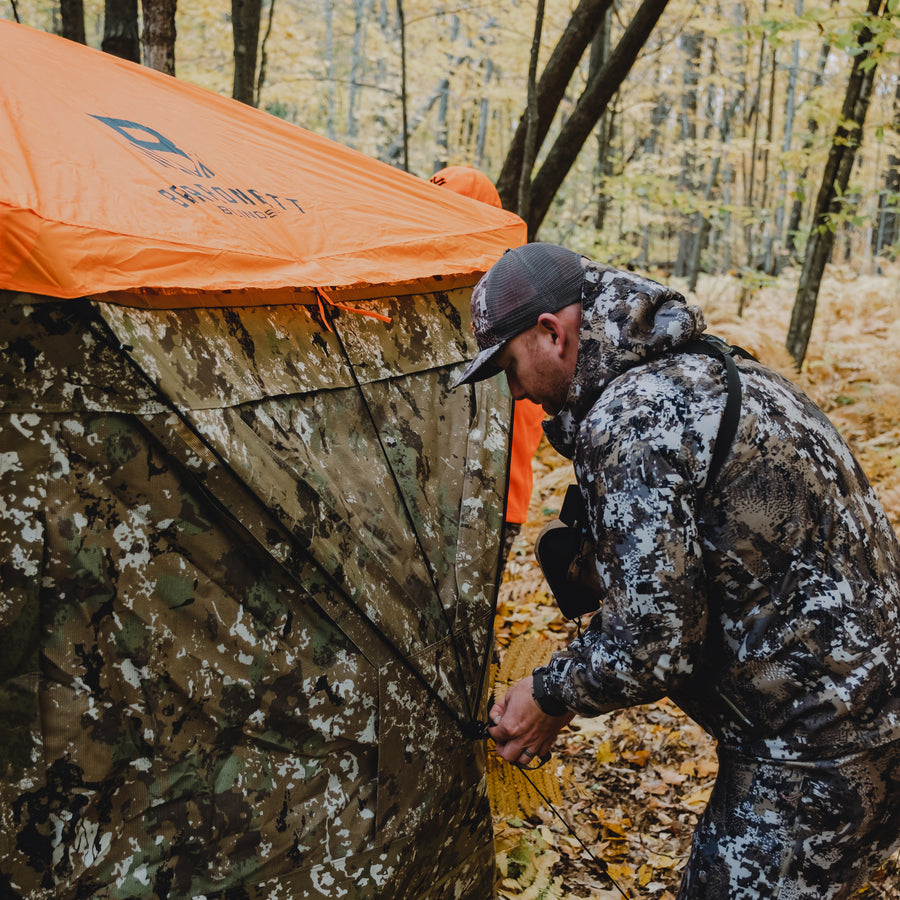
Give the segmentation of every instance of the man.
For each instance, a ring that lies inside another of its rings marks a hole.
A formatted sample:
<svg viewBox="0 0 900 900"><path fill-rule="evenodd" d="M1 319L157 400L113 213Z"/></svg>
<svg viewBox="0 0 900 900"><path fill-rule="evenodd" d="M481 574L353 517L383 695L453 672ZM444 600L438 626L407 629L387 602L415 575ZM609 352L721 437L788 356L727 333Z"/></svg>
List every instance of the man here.
<svg viewBox="0 0 900 900"><path fill-rule="evenodd" d="M738 360L742 410L732 445L712 484L706 479L726 400L726 372L720 360L678 349L705 329L702 313L677 293L642 277L594 263L560 246L533 243L506 253L474 289L471 308L479 352L457 383L469 383L505 371L513 398L529 397L553 417L544 426L550 443L573 462L606 595L587 629L544 667L513 687L490 711L490 733L502 758L523 765L548 752L559 729L576 713L588 716L669 696L718 740L719 774L709 805L697 826L680 898L847 898L900 843L900 552L892 527L853 456L825 416L790 382L753 361Z"/></svg>

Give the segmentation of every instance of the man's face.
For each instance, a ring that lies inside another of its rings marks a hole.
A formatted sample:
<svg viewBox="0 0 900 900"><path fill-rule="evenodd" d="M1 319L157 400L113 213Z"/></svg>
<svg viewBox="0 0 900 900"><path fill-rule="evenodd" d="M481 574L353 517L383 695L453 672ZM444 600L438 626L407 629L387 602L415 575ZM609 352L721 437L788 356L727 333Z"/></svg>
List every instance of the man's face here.
<svg viewBox="0 0 900 900"><path fill-rule="evenodd" d="M511 339L495 358L496 363L505 373L512 397L516 400L525 398L541 406L548 415L556 415L565 403L571 381L572 374L559 353L557 337L552 330L540 323Z"/></svg>

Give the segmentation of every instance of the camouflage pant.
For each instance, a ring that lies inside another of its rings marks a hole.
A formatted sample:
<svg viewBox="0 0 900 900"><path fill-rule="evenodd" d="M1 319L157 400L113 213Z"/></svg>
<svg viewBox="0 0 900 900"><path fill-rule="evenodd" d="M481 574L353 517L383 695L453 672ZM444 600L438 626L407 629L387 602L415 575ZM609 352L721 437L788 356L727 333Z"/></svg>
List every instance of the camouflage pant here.
<svg viewBox="0 0 900 900"><path fill-rule="evenodd" d="M719 749L719 774L709 804L695 831L691 855L679 894L679 900L772 900L795 900L812 897L833 900L849 897L900 844L900 742L876 750L836 759L804 763L788 763L754 759L724 748Z"/></svg>

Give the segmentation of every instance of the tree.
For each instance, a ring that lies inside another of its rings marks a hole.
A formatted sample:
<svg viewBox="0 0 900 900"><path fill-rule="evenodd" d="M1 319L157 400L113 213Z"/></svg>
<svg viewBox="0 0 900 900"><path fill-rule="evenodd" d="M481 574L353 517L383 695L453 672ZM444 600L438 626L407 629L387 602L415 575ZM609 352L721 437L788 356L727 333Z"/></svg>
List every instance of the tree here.
<svg viewBox="0 0 900 900"><path fill-rule="evenodd" d="M364 68L364 50L367 19L371 0L353 0L354 16L354 27L348 89L346 134L349 139L348 143L353 147L359 134L359 123L356 113L361 81Z"/></svg>
<svg viewBox="0 0 900 900"><path fill-rule="evenodd" d="M448 141L449 137L447 121L450 96L450 79L445 76L440 79L438 90L439 94L435 140L435 155L433 163L433 171L436 172L448 165L449 149ZM451 18L450 41L451 46L456 42L459 31L459 17L454 14ZM448 58L448 64L452 65L452 61Z"/></svg>
<svg viewBox="0 0 900 900"><path fill-rule="evenodd" d="M336 104L336 74L334 44L334 5L333 0L325 0L325 62L328 88L327 97L326 134L332 140L336 139L335 126Z"/></svg>
<svg viewBox="0 0 900 900"><path fill-rule="evenodd" d="M692 250L692 254L687 270L688 287L692 291L696 290L700 266L700 260L703 249L706 245L711 225L709 218L704 214L702 208L697 214L697 225ZM721 146L725 146L728 140L730 127L735 111L744 98L740 90L722 110L719 126L719 140ZM703 196L704 204L708 206L711 202L714 190L717 184L722 160L721 155L717 154L712 161Z"/></svg>
<svg viewBox="0 0 900 900"><path fill-rule="evenodd" d="M104 33L101 45L103 51L133 62L140 63L140 46L138 22L138 0L105 0Z"/></svg>
<svg viewBox="0 0 900 900"><path fill-rule="evenodd" d="M252 106L257 103L256 81L258 49L261 18L261 0L232 0L233 55L234 61L233 98Z"/></svg>
<svg viewBox="0 0 900 900"><path fill-rule="evenodd" d="M744 205L749 210L755 209L756 201L757 168L756 163L759 156L759 128L760 124L767 41L765 33L761 32L757 65L754 96L750 110L752 115L753 125L751 147L746 183ZM753 221L748 215L744 228L746 263L749 268L755 268L754 261L755 239ZM767 11L767 0L763 0L763 12Z"/></svg>
<svg viewBox="0 0 900 900"><path fill-rule="evenodd" d="M894 246L900 238L900 215L898 215L898 198L900 198L900 160L895 149L888 154L887 168L883 176L883 189L879 194L878 203L877 228L875 242L875 254L882 254L887 252L893 255L897 252ZM900 80L898 82L894 93L892 130L895 134L900 133Z"/></svg>
<svg viewBox="0 0 900 900"><path fill-rule="evenodd" d="M766 262L765 269L769 274L777 275L781 265L784 261L783 255L778 256L776 245L784 241L784 226L787 201L787 169L783 164L779 174L779 193L774 228L770 230L765 251ZM796 88L798 72L800 67L800 41L794 40L785 102L782 147L783 158L787 159L790 153L796 105ZM803 12L803 0L795 0L795 15L799 18Z"/></svg>
<svg viewBox="0 0 900 900"><path fill-rule="evenodd" d="M538 173L532 182L531 205L527 222L530 235L535 235L544 219L557 192L598 120L626 77L665 8L669 0L643 0L606 64L593 77L579 98L573 111L561 128Z"/></svg>
<svg viewBox="0 0 900 900"><path fill-rule="evenodd" d="M682 35L680 43L683 55L682 84L679 123L679 142L683 148L678 186L679 191L693 197L698 190L696 166L697 156L695 148L697 135L696 120L698 104L697 91L702 42L703 38L700 31L692 29ZM685 277L689 272L690 261L693 257L695 247L700 251L701 228L691 229L689 221L686 217L679 238L679 247L674 272L677 277Z"/></svg>
<svg viewBox="0 0 900 900"><path fill-rule="evenodd" d="M809 341L821 279L834 244L837 217L842 211L856 152L861 143L863 127L871 97L878 60L873 56L874 20L888 11L884 0L869 0L865 17L859 29L852 66L841 114L841 120L835 131L813 214L812 225L792 314L786 345L798 368L802 365Z"/></svg>
<svg viewBox="0 0 900 900"><path fill-rule="evenodd" d="M416 133L435 104L442 100L449 87L448 79L442 75L431 92L410 119L407 114L407 100L403 99L405 95L405 78L401 78L401 100L403 125L399 133L382 155L383 160L408 171L408 163L401 163L401 153L404 160L408 157L410 136ZM464 61L466 55L454 55L448 60L447 71L453 73ZM403 39L401 53L401 74L405 73L405 41ZM434 171L444 167L433 160ZM451 37L455 41L455 32L451 31ZM440 128L441 116L439 111L438 120Z"/></svg>
<svg viewBox="0 0 900 900"><path fill-rule="evenodd" d="M85 37L84 8L83 0L60 0L61 29L60 33L63 37L82 44L86 43Z"/></svg>
<svg viewBox="0 0 900 900"><path fill-rule="evenodd" d="M269 39L271 35L274 15L274 4L275 0L269 0L268 6L266 31L262 38L259 50L259 64L254 97L254 106L259 107L261 94L265 80L268 60L267 45Z"/></svg>
<svg viewBox="0 0 900 900"><path fill-rule="evenodd" d="M520 180L517 199L517 208L521 217L528 222L531 194L531 175L537 150L538 110L536 74L544 14L544 0L538 0L536 11L534 32L528 69L526 110L524 115L525 127L525 137L520 170Z"/></svg>
<svg viewBox="0 0 900 900"><path fill-rule="evenodd" d="M409 134L408 111L407 74L406 49L406 24L402 0L396 0L400 47L401 93L403 165L404 171L409 171Z"/></svg>
<svg viewBox="0 0 900 900"><path fill-rule="evenodd" d="M533 137L538 148L542 145L568 85L585 50L591 42L607 10L611 5L611 0L580 0L543 71L536 88L537 122ZM506 155L497 186L504 208L516 210L520 187L528 126L527 116L523 114Z"/></svg>
<svg viewBox="0 0 900 900"><path fill-rule="evenodd" d="M789 258L793 258L796 252L795 237L799 229L802 216L804 197L803 184L807 181L808 167L805 165L797 177L797 186L788 223L785 244L785 248ZM821 45L818 58L818 62L809 91L810 97L823 84L825 68L831 49L830 44L826 41ZM807 123L807 129L804 141L804 151L808 154L811 148L818 129L818 124L815 118L810 117Z"/></svg>
<svg viewBox="0 0 900 900"><path fill-rule="evenodd" d="M142 0L143 31L142 44L145 65L169 75L175 76L175 53L176 31L175 19L177 0Z"/></svg>
<svg viewBox="0 0 900 900"><path fill-rule="evenodd" d="M594 219L594 226L598 231L602 231L609 205L609 196L604 184L613 174L613 143L615 119L615 110L608 107L600 117L597 140L598 144L597 169L599 187L597 194L597 207ZM602 18L591 45L589 70L591 78L607 63L611 50L611 10L607 9Z"/></svg>

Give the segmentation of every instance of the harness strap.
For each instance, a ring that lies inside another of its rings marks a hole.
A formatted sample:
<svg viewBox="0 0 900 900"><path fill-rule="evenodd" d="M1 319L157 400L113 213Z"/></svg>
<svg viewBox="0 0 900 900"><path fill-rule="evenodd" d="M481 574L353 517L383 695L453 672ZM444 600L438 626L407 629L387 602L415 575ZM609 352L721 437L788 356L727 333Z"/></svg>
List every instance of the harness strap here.
<svg viewBox="0 0 900 900"><path fill-rule="evenodd" d="M715 442L705 485L702 494L715 482L730 450L739 424L742 399L742 391L739 373L733 357L735 354L747 359L755 360L752 354L740 347L732 345L713 335L704 335L676 348L673 352L681 351L711 356L721 361L725 367L727 380L727 394L726 403L719 429Z"/></svg>
<svg viewBox="0 0 900 900"><path fill-rule="evenodd" d="M581 615L598 609L604 589L595 577L591 558L593 552L588 523L587 510L579 485L573 484L568 487L558 518L544 528L535 545L536 556L561 611L566 618L580 620ZM742 348L731 345L712 335L702 335L661 355L683 352L706 355L720 360L725 368L727 395L720 426L715 438L705 484L698 492L700 503L704 503L707 492L716 481L733 443L739 423L742 400L741 380L733 355L755 360L753 356Z"/></svg>

